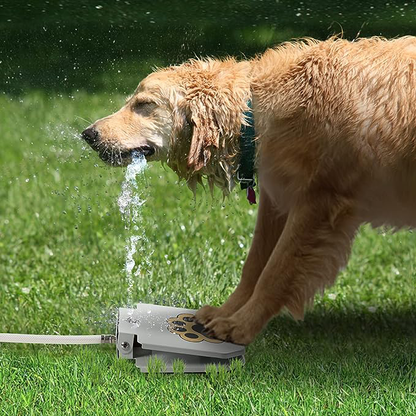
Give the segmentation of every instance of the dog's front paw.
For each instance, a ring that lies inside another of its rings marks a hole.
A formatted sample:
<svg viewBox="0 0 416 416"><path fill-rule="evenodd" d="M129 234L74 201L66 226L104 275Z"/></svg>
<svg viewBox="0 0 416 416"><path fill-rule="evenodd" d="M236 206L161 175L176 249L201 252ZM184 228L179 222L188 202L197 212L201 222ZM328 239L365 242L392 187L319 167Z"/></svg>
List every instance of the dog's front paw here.
<svg viewBox="0 0 416 416"><path fill-rule="evenodd" d="M212 320L205 326L208 333L218 339L243 345L247 345L252 342L256 334L250 327L239 321L231 317L227 318L218 317Z"/></svg>
<svg viewBox="0 0 416 416"><path fill-rule="evenodd" d="M197 322L203 325L207 324L212 320L218 317L220 308L207 305L205 305L195 313L195 318Z"/></svg>

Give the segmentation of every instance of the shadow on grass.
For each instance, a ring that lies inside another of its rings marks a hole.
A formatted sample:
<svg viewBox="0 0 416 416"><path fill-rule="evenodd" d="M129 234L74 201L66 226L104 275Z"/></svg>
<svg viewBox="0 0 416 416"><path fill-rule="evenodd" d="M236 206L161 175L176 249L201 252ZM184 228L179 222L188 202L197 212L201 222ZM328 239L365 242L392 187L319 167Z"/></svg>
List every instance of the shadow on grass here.
<svg viewBox="0 0 416 416"><path fill-rule="evenodd" d="M309 337L327 338L328 340L333 338L346 339L363 339L373 337L398 337L412 337L416 341L416 308L411 308L387 311L374 311L373 313L368 311L335 311L337 310L311 312L307 313L304 320L297 322L287 316L282 316L274 319L270 324L267 333L274 329L277 333L291 335L308 338Z"/></svg>
<svg viewBox="0 0 416 416"><path fill-rule="evenodd" d="M304 322L296 322L286 316L274 318L258 338L248 347L247 360L247 369L255 374L264 367L271 377L306 377L311 380L322 382L327 377L332 377L341 382L347 379L352 383L373 379L378 380L391 381L395 378L399 381L411 382L416 366L416 308L404 309L371 313L364 311L319 311L307 313Z"/></svg>

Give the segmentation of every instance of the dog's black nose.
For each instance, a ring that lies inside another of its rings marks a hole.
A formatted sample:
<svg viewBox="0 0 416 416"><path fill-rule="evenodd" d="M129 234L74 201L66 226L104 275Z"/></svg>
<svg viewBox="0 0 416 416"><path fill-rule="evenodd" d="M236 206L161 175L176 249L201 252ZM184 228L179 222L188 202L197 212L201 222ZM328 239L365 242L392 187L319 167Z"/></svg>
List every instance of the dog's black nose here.
<svg viewBox="0 0 416 416"><path fill-rule="evenodd" d="M88 128L81 133L82 137L91 147L95 148L97 144L99 141L99 133L93 128Z"/></svg>

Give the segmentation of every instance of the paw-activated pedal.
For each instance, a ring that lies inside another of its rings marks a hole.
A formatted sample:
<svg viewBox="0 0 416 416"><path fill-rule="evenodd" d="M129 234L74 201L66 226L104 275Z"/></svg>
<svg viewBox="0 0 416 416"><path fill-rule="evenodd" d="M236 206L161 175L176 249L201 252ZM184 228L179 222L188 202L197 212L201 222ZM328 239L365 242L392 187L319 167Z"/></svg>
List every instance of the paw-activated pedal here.
<svg viewBox="0 0 416 416"><path fill-rule="evenodd" d="M184 372L205 372L207 364L221 364L228 368L232 359L239 359L244 363L245 347L228 342L221 341L211 337L206 333L203 326L194 321L195 310L147 304L138 304L135 309L123 308L119 309L116 338L117 352L118 358L134 359L137 367L144 373L149 371L149 359L156 357L164 362L162 372L170 373L174 371L174 361L178 359L185 363Z"/></svg>

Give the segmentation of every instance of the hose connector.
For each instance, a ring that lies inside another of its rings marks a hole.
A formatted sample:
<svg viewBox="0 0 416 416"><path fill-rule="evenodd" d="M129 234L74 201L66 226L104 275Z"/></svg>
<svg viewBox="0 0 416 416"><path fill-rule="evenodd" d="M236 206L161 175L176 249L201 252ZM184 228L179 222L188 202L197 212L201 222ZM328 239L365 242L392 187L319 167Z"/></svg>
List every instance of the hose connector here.
<svg viewBox="0 0 416 416"><path fill-rule="evenodd" d="M102 334L101 337L101 343L104 344L116 344L117 340L116 336L114 335Z"/></svg>

